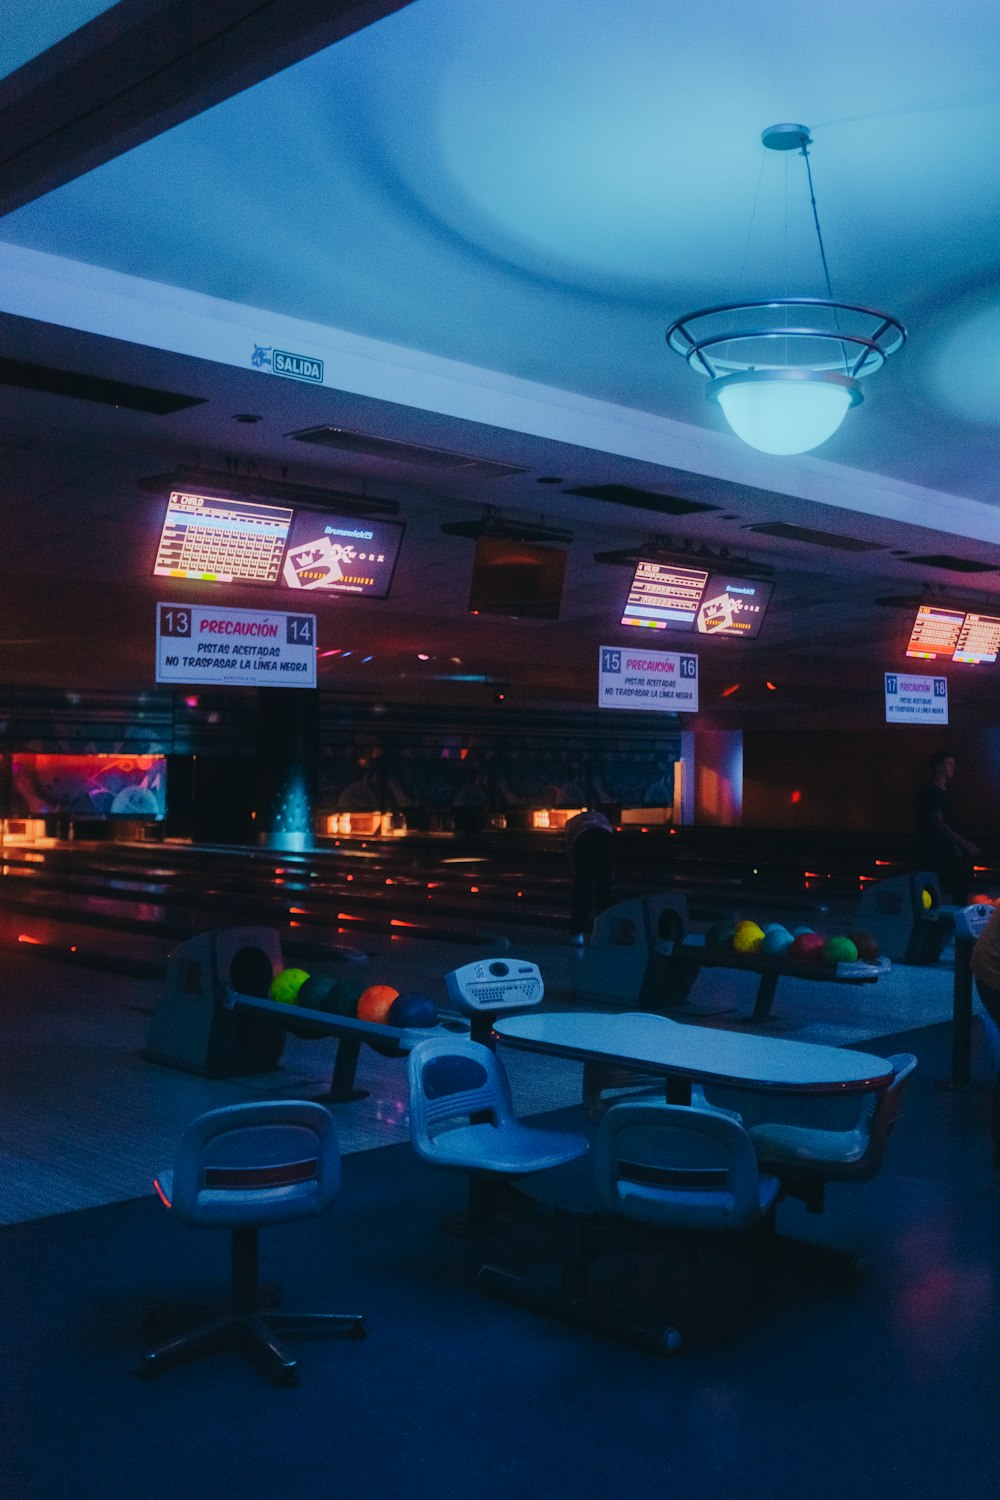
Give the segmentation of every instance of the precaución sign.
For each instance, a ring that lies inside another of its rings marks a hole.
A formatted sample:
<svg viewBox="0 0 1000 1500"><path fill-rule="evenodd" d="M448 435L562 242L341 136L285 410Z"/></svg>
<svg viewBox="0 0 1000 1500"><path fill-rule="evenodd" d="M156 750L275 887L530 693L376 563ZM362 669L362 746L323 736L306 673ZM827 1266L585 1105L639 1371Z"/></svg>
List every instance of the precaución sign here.
<svg viewBox="0 0 1000 1500"><path fill-rule="evenodd" d="M599 707L666 712L698 712L698 659L696 655L652 651L639 648L603 647L599 647Z"/></svg>
<svg viewBox="0 0 1000 1500"><path fill-rule="evenodd" d="M948 713L947 678L885 673L886 723L932 723L948 725Z"/></svg>
<svg viewBox="0 0 1000 1500"><path fill-rule="evenodd" d="M259 686L316 687L316 616L311 614L235 609L161 602L157 604L156 631L156 679L157 683Z"/></svg>

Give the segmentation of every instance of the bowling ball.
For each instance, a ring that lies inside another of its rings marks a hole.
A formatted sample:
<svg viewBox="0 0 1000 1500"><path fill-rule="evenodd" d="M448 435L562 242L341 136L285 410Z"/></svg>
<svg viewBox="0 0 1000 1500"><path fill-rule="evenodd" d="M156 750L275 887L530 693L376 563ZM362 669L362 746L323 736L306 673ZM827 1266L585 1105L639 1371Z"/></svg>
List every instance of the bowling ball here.
<svg viewBox="0 0 1000 1500"><path fill-rule="evenodd" d="M835 935L828 940L822 952L823 961L835 965L841 963L853 963L858 961L858 951L854 942L847 936Z"/></svg>
<svg viewBox="0 0 1000 1500"><path fill-rule="evenodd" d="M789 952L791 957L800 961L817 962L821 960L826 943L826 939L820 934L813 931L803 931L794 937Z"/></svg>
<svg viewBox="0 0 1000 1500"><path fill-rule="evenodd" d="M312 970L308 979L299 990L297 1003L301 1006L330 1014L339 1012L340 973L332 966L321 966Z"/></svg>
<svg viewBox="0 0 1000 1500"><path fill-rule="evenodd" d="M338 985L336 1001L336 1013L351 1018L357 1018L359 999L365 988L364 979L353 973L348 972L341 975Z"/></svg>
<svg viewBox="0 0 1000 1500"><path fill-rule="evenodd" d="M308 972L300 968L288 967L279 970L273 977L268 994L271 1000L290 1005L297 1003L299 992L310 976Z"/></svg>
<svg viewBox="0 0 1000 1500"><path fill-rule="evenodd" d="M873 964L878 963L880 956L880 949L877 941L871 933L859 930L850 935L851 940L854 944L857 951L858 959L863 962Z"/></svg>
<svg viewBox="0 0 1000 1500"><path fill-rule="evenodd" d="M417 991L405 991L400 993L392 1004L388 1013L388 1023L393 1026L404 1028L429 1028L436 1025L438 1017L436 1004L429 996Z"/></svg>
<svg viewBox="0 0 1000 1500"><path fill-rule="evenodd" d="M921 903L923 910L928 911L932 909L934 905L934 899L930 890L924 888L921 892Z"/></svg>
<svg viewBox="0 0 1000 1500"><path fill-rule="evenodd" d="M771 924L765 931L761 948L763 952L772 955L784 953L792 947L793 939L790 931L779 924Z"/></svg>
<svg viewBox="0 0 1000 1500"><path fill-rule="evenodd" d="M399 992L391 986L375 984L363 990L358 1000L356 1013L359 1020L387 1025L389 1012L394 1002L398 997Z"/></svg>
<svg viewBox="0 0 1000 1500"><path fill-rule="evenodd" d="M734 927L731 921L721 919L711 924L705 934L705 947L722 950L731 948L734 935Z"/></svg>
<svg viewBox="0 0 1000 1500"><path fill-rule="evenodd" d="M748 920L736 922L732 945L735 952L747 954L755 952L761 947L764 937L763 929L756 923Z"/></svg>

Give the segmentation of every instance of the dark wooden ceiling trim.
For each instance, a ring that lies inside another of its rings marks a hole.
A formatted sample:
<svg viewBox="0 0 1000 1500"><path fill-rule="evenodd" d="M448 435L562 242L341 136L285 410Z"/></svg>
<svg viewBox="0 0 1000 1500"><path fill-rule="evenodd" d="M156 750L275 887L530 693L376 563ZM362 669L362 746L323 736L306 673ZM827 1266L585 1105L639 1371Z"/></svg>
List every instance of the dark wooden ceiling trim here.
<svg viewBox="0 0 1000 1500"><path fill-rule="evenodd" d="M0 82L0 214L6 214L216 104L404 7L411 0L210 0L122 0Z"/></svg>

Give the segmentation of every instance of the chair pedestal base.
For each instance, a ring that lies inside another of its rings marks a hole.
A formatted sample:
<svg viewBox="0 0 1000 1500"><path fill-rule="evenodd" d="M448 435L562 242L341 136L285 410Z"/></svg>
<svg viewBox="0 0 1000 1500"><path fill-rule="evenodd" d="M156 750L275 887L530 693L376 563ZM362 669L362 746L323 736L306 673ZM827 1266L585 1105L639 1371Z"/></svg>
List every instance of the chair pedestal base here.
<svg viewBox="0 0 1000 1500"><path fill-rule="evenodd" d="M541 1312L606 1337L610 1337L661 1356L669 1356L677 1353L681 1345L681 1333L673 1326L642 1325L596 1309L583 1300L569 1295L561 1288L544 1284L488 1264L479 1271L478 1284L483 1291L536 1312Z"/></svg>
<svg viewBox="0 0 1000 1500"><path fill-rule="evenodd" d="M178 1336L143 1356L139 1373L151 1379L162 1372L198 1355L223 1349L237 1349L260 1362L268 1373L284 1385L297 1384L297 1361L277 1335L277 1331L302 1329L317 1333L342 1333L354 1338L365 1337L364 1318L362 1314L237 1312L233 1311Z"/></svg>

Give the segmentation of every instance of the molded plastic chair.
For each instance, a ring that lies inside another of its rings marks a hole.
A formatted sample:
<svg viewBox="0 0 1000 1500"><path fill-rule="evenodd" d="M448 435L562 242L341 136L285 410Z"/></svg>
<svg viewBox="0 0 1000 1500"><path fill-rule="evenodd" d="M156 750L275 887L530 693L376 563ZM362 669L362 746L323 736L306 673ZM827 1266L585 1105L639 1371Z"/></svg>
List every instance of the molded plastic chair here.
<svg viewBox="0 0 1000 1500"><path fill-rule="evenodd" d="M192 1122L181 1139L173 1168L157 1174L155 1189L173 1217L186 1226L229 1230L231 1237L231 1297L228 1309L216 1318L144 1355L141 1373L152 1376L186 1358L222 1347L235 1347L263 1358L267 1370L284 1384L296 1383L296 1361L270 1329L309 1326L315 1331L338 1331L364 1338L364 1320L361 1314L265 1312L269 1299L258 1283L258 1228L322 1213L338 1195L341 1179L340 1155L332 1119L326 1110L313 1102L276 1100L233 1105L208 1112Z"/></svg>
<svg viewBox="0 0 1000 1500"><path fill-rule="evenodd" d="M507 1075L493 1052L483 1044L455 1037L432 1037L419 1043L408 1056L411 1144L419 1157L433 1166L470 1174L470 1212L450 1227L472 1230L489 1228L495 1219L495 1188L498 1184L562 1165L584 1155L591 1147L586 1135L524 1125L515 1115Z"/></svg>
<svg viewBox="0 0 1000 1500"><path fill-rule="evenodd" d="M676 1327L650 1327L600 1311L589 1302L589 1265L595 1257L597 1236L610 1231L641 1247L666 1248L680 1238L773 1231L773 1212L779 1189L778 1179L761 1173L747 1133L736 1120L715 1111L651 1100L616 1103L603 1115L593 1155L594 1206L589 1213L556 1212L550 1217L560 1257L560 1284L556 1289L491 1265L481 1269L480 1284L484 1289L531 1308L662 1353L674 1353L681 1343Z"/></svg>
<svg viewBox="0 0 1000 1500"><path fill-rule="evenodd" d="M706 1230L743 1230L755 1225L770 1213L778 1197L778 1179L760 1172L749 1135L737 1121L719 1111L648 1101L629 1101L613 1106L603 1119L595 1147L595 1182L598 1200L603 1211L619 1218L674 1228Z"/></svg>
<svg viewBox="0 0 1000 1500"><path fill-rule="evenodd" d="M783 1194L802 1198L811 1212L821 1212L826 1181L868 1181L876 1175L882 1166L887 1139L894 1126L907 1082L919 1061L912 1053L889 1056L894 1078L882 1092L864 1095L856 1124L846 1131L776 1123L755 1125L748 1131L762 1169L778 1175Z"/></svg>

